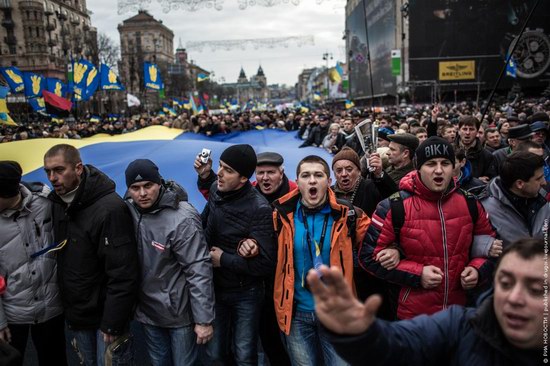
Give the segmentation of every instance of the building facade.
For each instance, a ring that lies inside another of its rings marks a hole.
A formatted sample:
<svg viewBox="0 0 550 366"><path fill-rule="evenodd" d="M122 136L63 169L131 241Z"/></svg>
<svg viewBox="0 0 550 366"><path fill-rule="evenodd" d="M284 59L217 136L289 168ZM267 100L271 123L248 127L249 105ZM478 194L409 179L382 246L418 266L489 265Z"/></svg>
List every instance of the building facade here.
<svg viewBox="0 0 550 366"><path fill-rule="evenodd" d="M84 57L96 63L98 58L97 35L97 29L91 25L91 21L86 5L86 0L67 0L63 1L45 0L0 0L0 66L16 66L23 71L29 71L41 74L47 77L55 77L67 81L67 66L70 61L71 57L76 58Z"/></svg>
<svg viewBox="0 0 550 366"><path fill-rule="evenodd" d="M227 89L233 89L236 94L232 97L237 99L240 105L243 105L251 100L265 102L270 98L270 94L265 74L261 66L259 66L257 74L248 79L243 68L241 68L237 82L238 83L230 83L222 84L223 87Z"/></svg>
<svg viewBox="0 0 550 366"><path fill-rule="evenodd" d="M123 21L118 27L120 38L121 60L119 66L120 77L128 92L140 97L146 109L154 107L159 103L157 91L149 91L144 88L144 77L143 68L144 62L154 63L158 65L167 95L172 87L168 71L170 66L175 63L173 40L174 36L173 32L163 24L161 20L157 20L146 11L140 10L137 15Z"/></svg>

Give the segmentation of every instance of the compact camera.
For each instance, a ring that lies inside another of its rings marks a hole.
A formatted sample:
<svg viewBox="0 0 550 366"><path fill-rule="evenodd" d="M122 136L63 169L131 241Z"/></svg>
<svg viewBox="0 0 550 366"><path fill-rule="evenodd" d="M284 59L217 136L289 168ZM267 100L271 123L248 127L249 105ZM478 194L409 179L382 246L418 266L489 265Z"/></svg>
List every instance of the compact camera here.
<svg viewBox="0 0 550 366"><path fill-rule="evenodd" d="M200 160L202 164L207 164L209 159L210 159L211 154L211 150L205 148L204 147L199 155Z"/></svg>

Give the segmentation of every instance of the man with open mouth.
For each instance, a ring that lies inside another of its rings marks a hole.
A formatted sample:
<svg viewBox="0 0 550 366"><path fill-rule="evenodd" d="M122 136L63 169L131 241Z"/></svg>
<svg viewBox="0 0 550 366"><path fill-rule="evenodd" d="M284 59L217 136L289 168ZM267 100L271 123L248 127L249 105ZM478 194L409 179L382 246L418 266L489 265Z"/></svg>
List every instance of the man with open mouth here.
<svg viewBox="0 0 550 366"><path fill-rule="evenodd" d="M360 209L356 209L346 201L339 201L330 187L331 180L329 166L320 156L310 155L300 161L297 168L297 178L298 190L294 190L273 203L275 211L274 223L279 243L273 295L276 316L289 355L293 365L345 365L319 330L319 323L315 316L313 298L306 283L307 272L313 268L317 268L323 264L338 267L345 273L346 281L351 285L353 281L353 258L352 247L360 243L371 221Z"/></svg>
<svg viewBox="0 0 550 366"><path fill-rule="evenodd" d="M496 239L484 209L475 198L460 191L453 175L455 156L453 147L443 138L434 136L429 138L418 147L414 156L416 170L411 172L400 181L400 192L381 202L373 216L365 244L361 247L359 263L377 276L400 286L398 297L393 295L392 302L398 319L408 319L420 314L431 314L455 304L466 305L466 291L475 288L483 278L489 278L492 267L485 258L503 244ZM398 245L403 255L396 268L388 270L377 260L378 253L384 249Z"/></svg>

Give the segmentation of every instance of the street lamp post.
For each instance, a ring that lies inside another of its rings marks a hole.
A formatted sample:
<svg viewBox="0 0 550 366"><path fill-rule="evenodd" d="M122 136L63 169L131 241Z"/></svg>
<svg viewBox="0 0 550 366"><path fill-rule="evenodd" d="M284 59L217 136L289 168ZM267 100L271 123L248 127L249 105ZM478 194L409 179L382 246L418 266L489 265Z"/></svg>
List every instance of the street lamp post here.
<svg viewBox="0 0 550 366"><path fill-rule="evenodd" d="M333 61L333 57L332 53L325 52L322 56L324 56L322 58L326 63L326 68L325 72L326 72L325 78L326 82L326 93L327 93L325 101L326 100L328 100L329 96L329 82L328 65L329 59Z"/></svg>

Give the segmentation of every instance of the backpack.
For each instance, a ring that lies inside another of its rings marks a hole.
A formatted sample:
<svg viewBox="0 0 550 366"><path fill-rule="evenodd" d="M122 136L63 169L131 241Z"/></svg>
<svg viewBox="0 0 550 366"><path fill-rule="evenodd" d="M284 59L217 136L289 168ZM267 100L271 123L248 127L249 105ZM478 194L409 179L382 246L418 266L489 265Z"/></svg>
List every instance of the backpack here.
<svg viewBox="0 0 550 366"><path fill-rule="evenodd" d="M403 198L411 197L411 194L405 193L405 197L401 197L401 192L396 192L389 197L390 202L390 206L392 214L392 224L395 237L395 243L400 244L400 231L404 224L405 220L405 211L403 202ZM477 205L477 201L476 197L472 194L462 189L458 189L458 192L462 194L465 197L469 213L475 226L476 221L477 222L479 214Z"/></svg>

